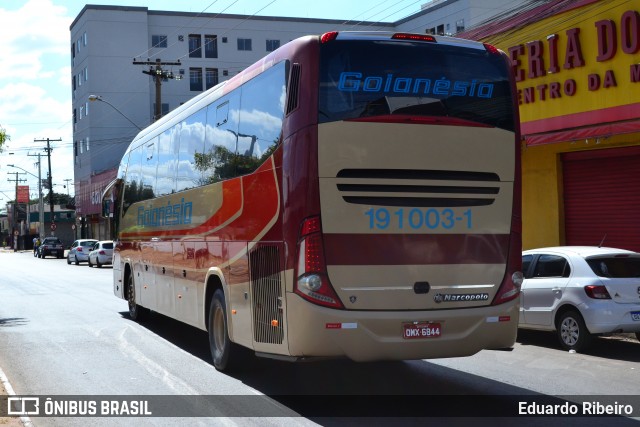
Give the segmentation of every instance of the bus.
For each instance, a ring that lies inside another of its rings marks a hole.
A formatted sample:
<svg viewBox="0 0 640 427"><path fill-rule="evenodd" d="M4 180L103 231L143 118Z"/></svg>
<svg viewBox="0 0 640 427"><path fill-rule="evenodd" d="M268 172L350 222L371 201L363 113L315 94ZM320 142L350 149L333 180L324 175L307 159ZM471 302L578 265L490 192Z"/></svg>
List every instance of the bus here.
<svg viewBox="0 0 640 427"><path fill-rule="evenodd" d="M356 361L403 360L469 356L485 349L510 350L516 338L521 271L521 223L520 140L514 82L506 54L490 45L451 37L387 32L332 32L293 40L226 81L197 96L140 132L125 151L116 178L103 193L103 214L112 217L116 243L113 264L115 296L127 300L131 319L140 320L152 310L208 332L214 367L220 370L240 368L249 354L291 361L344 357Z"/></svg>

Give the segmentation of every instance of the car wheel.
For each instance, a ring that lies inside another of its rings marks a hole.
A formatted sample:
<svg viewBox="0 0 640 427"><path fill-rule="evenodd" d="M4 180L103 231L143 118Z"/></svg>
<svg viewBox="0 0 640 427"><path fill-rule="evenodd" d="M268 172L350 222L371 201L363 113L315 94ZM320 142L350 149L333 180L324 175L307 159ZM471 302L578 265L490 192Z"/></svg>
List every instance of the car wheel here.
<svg viewBox="0 0 640 427"><path fill-rule="evenodd" d="M557 331L558 337L563 348L567 350L572 350L579 351L583 350L589 346L592 340L592 336L587 329L582 316L577 312L572 310L564 313L559 318L557 326Z"/></svg>
<svg viewBox="0 0 640 427"><path fill-rule="evenodd" d="M141 306L136 303L135 286L133 276L133 272L129 276L127 284L127 294L129 313L130 318L135 321L141 321L145 319L149 314L149 310Z"/></svg>
<svg viewBox="0 0 640 427"><path fill-rule="evenodd" d="M91 260L89 258L88 261L88 265L90 269L92 266Z"/></svg>
<svg viewBox="0 0 640 427"><path fill-rule="evenodd" d="M96 261L96 265L99 269L100 267L101 269L102 265L99 261L99 258L98 257Z"/></svg>
<svg viewBox="0 0 640 427"><path fill-rule="evenodd" d="M80 262L79 261L75 255L74 258L76 267L78 265L79 265Z"/></svg>
<svg viewBox="0 0 640 427"><path fill-rule="evenodd" d="M227 371L234 370L240 367L248 354L246 349L230 341L228 333L226 305L223 291L219 289L214 292L209 313L208 326L210 349L212 355L214 367L220 371Z"/></svg>
<svg viewBox="0 0 640 427"><path fill-rule="evenodd" d="M68 255L67 258L67 264L70 265L71 263L71 261Z"/></svg>

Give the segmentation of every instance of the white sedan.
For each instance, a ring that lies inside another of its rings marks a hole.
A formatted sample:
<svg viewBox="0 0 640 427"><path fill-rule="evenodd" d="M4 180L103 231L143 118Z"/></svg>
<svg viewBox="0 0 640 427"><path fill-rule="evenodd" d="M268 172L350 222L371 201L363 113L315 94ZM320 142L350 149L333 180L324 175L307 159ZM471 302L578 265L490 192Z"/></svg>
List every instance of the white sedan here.
<svg viewBox="0 0 640 427"><path fill-rule="evenodd" d="M113 255L113 248L114 246L113 241L109 240L110 241L99 241L94 244L89 253L88 258L88 266L91 267L95 265L98 267L102 267L102 265L112 265Z"/></svg>
<svg viewBox="0 0 640 427"><path fill-rule="evenodd" d="M522 287L519 328L556 331L561 344L566 349L580 351L589 345L594 335L603 335L617 333L634 333L640 341L640 253L619 249L599 247L551 247L524 251L522 256L524 279Z"/></svg>

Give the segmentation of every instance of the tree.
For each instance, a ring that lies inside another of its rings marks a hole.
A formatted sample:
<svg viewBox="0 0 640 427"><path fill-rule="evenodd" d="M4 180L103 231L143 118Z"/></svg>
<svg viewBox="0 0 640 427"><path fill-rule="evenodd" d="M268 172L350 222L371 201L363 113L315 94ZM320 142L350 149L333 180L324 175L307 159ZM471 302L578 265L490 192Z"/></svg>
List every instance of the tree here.
<svg viewBox="0 0 640 427"><path fill-rule="evenodd" d="M10 140L10 136L7 134L5 129L0 125L0 154L3 150L4 144Z"/></svg>

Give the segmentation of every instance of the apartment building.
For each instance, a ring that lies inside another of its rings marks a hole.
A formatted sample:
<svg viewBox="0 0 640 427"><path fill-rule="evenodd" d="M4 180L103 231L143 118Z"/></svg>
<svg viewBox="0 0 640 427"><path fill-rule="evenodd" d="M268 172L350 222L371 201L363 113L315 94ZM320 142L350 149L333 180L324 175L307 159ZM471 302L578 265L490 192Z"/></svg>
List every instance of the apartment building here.
<svg viewBox="0 0 640 427"><path fill-rule="evenodd" d="M137 132L153 122L155 116L165 114L196 95L231 77L252 63L291 40L301 36L336 30L379 30L445 34L452 35L486 21L497 15L534 2L523 0L515 0L507 3L497 0L436 0L423 4L420 10L396 22L346 22L338 20L221 14L157 11L142 7L86 5L70 26L72 73L73 137L74 151L73 155L77 226L77 237L109 238L109 222L100 218L102 190L115 177L121 156Z"/></svg>

